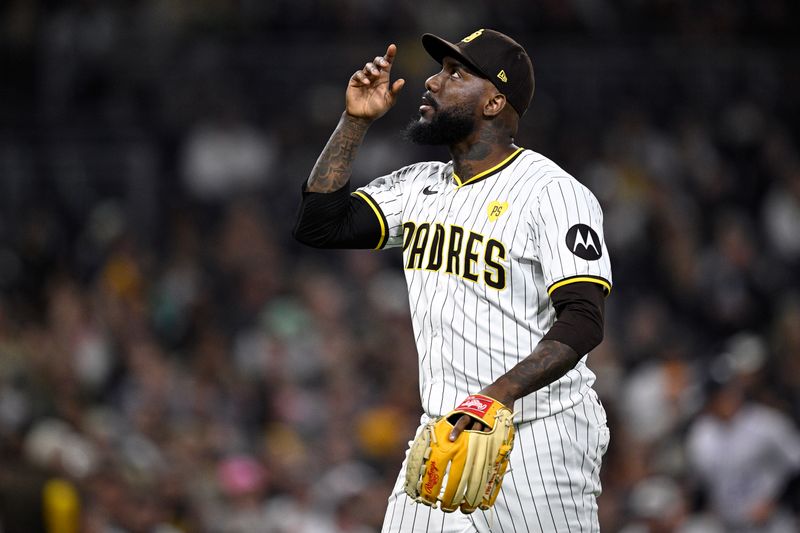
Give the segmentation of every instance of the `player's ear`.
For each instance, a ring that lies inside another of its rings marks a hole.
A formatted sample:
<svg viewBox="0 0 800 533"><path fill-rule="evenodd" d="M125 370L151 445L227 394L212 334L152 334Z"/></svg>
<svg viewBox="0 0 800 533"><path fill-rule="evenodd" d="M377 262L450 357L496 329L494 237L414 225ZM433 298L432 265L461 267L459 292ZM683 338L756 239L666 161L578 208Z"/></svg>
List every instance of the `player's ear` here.
<svg viewBox="0 0 800 533"><path fill-rule="evenodd" d="M507 102L505 95L496 91L486 102L483 109L484 115L488 117L494 117L500 114L506 106Z"/></svg>

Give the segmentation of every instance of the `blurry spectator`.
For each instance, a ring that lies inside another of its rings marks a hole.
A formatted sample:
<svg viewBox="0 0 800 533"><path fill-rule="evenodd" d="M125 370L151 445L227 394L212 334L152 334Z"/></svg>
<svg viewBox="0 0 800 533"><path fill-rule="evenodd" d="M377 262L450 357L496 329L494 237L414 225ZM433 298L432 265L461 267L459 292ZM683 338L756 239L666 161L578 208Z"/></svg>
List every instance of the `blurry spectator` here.
<svg viewBox="0 0 800 533"><path fill-rule="evenodd" d="M795 265L800 264L800 212L800 161L798 165L785 169L784 175L779 177L770 189L764 200L761 210L763 215L765 232L771 245L778 254L791 264Z"/></svg>
<svg viewBox="0 0 800 533"><path fill-rule="evenodd" d="M698 480L708 496L709 507L722 519L727 531L797 532L798 523L780 503L780 498L788 483L800 470L800 432L793 421L780 411L747 400L748 377L753 370L751 361L742 360L759 356L750 351L737 354L726 354L718 358L711 367L706 412L692 424L687 440L688 459Z"/></svg>
<svg viewBox="0 0 800 533"><path fill-rule="evenodd" d="M235 456L223 460L219 465L217 471L218 482L223 495L227 501L227 505L222 513L221 522L218 527L220 533L248 533L263 530L267 518L264 512L264 501L268 480L266 470L254 459L247 456Z"/></svg>
<svg viewBox="0 0 800 533"><path fill-rule="evenodd" d="M637 520L620 530L620 533L668 533L678 531L680 526L686 519L686 504L682 490L670 477L652 477L642 481L633 488L630 498L631 515Z"/></svg>
<svg viewBox="0 0 800 533"><path fill-rule="evenodd" d="M738 330L759 327L764 317L761 312L763 295L762 288L769 278L769 269L765 263L765 259L757 250L756 239L748 216L743 211L726 211L720 213L712 220L714 241L700 259L700 264L703 280L702 289L704 296L706 317L711 323L716 325L719 334L730 334Z"/></svg>
<svg viewBox="0 0 800 533"><path fill-rule="evenodd" d="M765 387L764 395L770 397L773 404L785 406L792 414L795 420L800 420L800 326L800 293L789 293L783 297L777 305L776 318L773 325L773 334L772 343L776 355L769 361L770 365L768 371L770 382L775 387Z"/></svg>
<svg viewBox="0 0 800 533"><path fill-rule="evenodd" d="M654 350L649 361L645 362L630 374L620 395L621 405L629 431L636 440L645 445L653 445L668 438L697 410L698 391L693 385L696 380L694 375L696 371L690 363L690 355L684 345L674 335L661 350Z"/></svg>
<svg viewBox="0 0 800 533"><path fill-rule="evenodd" d="M608 303L606 340L589 357L612 429L600 505L602 531L670 530L686 533L733 531L753 513L766 520L752 530L798 525L798 511L776 501L795 467L800 401L800 163L797 46L800 2L784 0L726 2L565 0L538 2L436 2L425 9L410 0L288 1L0 1L0 292L0 531L33 533L46 528L42 496L50 481L52 501L80 508L80 531L88 533L221 533L222 522L246 531L376 532L407 442L400 438L418 423L417 368L403 273L392 256L364 251L322 255L295 247L289 238L299 177L327 137L332 90L346 77L357 50L396 39L403 53L396 67L401 76L421 83L429 65L416 37L435 23L443 33L457 34L478 24L512 32L531 48L539 77L528 128L520 131L519 144L552 155L599 195L618 282ZM366 143L354 183L379 168L443 155L401 143L392 133L417 109L417 98L407 94ZM704 374L728 336L746 329L764 336L744 335L723 350L735 368L701 410ZM220 483L220 466L243 456L257 464L265 477L242 493ZM323 260L330 275L312 274Z"/></svg>
<svg viewBox="0 0 800 533"><path fill-rule="evenodd" d="M199 122L189 133L185 141L182 158L182 168L184 184L191 197L208 202L222 201L236 195L262 191L273 177L272 169L277 153L275 141L245 120L229 103L219 111Z"/></svg>

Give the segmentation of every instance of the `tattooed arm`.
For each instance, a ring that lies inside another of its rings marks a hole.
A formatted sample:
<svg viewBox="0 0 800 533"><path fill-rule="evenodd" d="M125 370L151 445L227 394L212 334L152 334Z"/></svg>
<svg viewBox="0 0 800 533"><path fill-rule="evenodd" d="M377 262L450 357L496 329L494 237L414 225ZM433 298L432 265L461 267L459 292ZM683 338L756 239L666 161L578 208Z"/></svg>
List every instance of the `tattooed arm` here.
<svg viewBox="0 0 800 533"><path fill-rule="evenodd" d="M387 47L386 55L375 58L353 74L350 78L346 92L346 110L333 134L320 155L308 179L307 192L329 193L339 189L349 180L356 153L370 124L385 114L395 104L397 95L404 85L404 80L400 79L390 84L390 72L396 53L396 46L392 44Z"/></svg>
<svg viewBox="0 0 800 533"><path fill-rule="evenodd" d="M504 405L512 409L516 399L523 397L557 380L564 375L577 364L581 357L569 346L558 341L550 340L541 340L531 354L492 384L480 391L480 393L495 399ZM486 429L481 423L466 415L462 415L456 423L449 437L451 441L455 441L460 433L468 427L472 430L481 430Z"/></svg>
<svg viewBox="0 0 800 533"><path fill-rule="evenodd" d="M371 123L382 116L394 105L398 93L404 84L402 78L390 84L389 75L397 47L393 44L388 47L385 56L378 56L351 76L346 92L346 108L335 130L318 158L304 187L303 196L293 234L297 240L307 245L320 248L381 248L385 242L385 226L376 216L376 211L362 199L350 196L348 184L356 154Z"/></svg>
<svg viewBox="0 0 800 533"><path fill-rule="evenodd" d="M601 342L603 337L604 311L604 293L602 287L594 283L576 282L556 289L551 296L557 315L556 323L537 345L531 354L480 392L499 401L510 408L516 400L534 392L558 380L576 365L583 355L587 353ZM451 435L451 441L472 421L469 417L462 417L457 423ZM472 429L481 429L473 425Z"/></svg>
<svg viewBox="0 0 800 533"><path fill-rule="evenodd" d="M600 285L588 282L576 282L558 288L550 295L557 315L557 320L530 355L490 386L496 394L501 395L512 401L531 393L559 379L577 364L581 357L590 351L602 341L604 322L604 291Z"/></svg>
<svg viewBox="0 0 800 533"><path fill-rule="evenodd" d="M530 355L501 377L494 383L485 389L482 393L495 398L505 405L513 405L514 401L558 380L577 364L582 356L577 354L574 349L567 345L555 340L542 340Z"/></svg>
<svg viewBox="0 0 800 533"><path fill-rule="evenodd" d="M306 187L306 192L328 193L338 190L346 184L350 178L352 166L357 151L363 141L366 132L371 122L362 118L353 117L344 112L335 130L317 160L308 179Z"/></svg>

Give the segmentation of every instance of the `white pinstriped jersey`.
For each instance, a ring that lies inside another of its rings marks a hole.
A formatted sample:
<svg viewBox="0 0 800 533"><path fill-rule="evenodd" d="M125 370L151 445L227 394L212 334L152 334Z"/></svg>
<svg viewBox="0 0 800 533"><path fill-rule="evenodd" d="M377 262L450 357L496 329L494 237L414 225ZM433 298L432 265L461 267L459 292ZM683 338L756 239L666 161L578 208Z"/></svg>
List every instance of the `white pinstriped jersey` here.
<svg viewBox="0 0 800 533"><path fill-rule="evenodd" d="M377 248L403 246L403 259L419 363L420 392L423 408L429 416L439 416L451 411L466 395L479 392L528 356L557 319L549 295L557 287L576 281L596 282L609 293L612 281L609 257L604 243L601 208L591 192L545 156L521 148L498 165L464 182L453 173L452 163L426 162L412 165L375 180L353 193L368 202L378 216L383 233ZM517 422L533 420L557 413L580 403L595 379L583 356L577 365L559 380L516 402Z"/></svg>

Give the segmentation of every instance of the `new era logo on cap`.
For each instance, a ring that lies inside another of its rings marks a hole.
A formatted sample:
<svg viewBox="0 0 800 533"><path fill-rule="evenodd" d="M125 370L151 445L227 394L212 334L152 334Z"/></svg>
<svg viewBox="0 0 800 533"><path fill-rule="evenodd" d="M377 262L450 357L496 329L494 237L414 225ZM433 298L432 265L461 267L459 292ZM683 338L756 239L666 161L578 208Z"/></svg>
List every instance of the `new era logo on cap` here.
<svg viewBox="0 0 800 533"><path fill-rule="evenodd" d="M479 29L455 44L432 34L423 34L422 43L427 52L441 64L444 57L451 57L460 61L473 71L493 83L520 116L524 114L528 107L534 91L534 78L532 64L524 48L511 38L499 32L489 29Z"/></svg>

